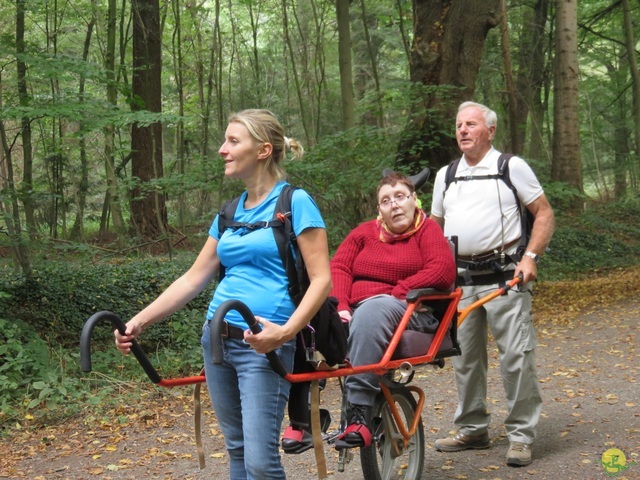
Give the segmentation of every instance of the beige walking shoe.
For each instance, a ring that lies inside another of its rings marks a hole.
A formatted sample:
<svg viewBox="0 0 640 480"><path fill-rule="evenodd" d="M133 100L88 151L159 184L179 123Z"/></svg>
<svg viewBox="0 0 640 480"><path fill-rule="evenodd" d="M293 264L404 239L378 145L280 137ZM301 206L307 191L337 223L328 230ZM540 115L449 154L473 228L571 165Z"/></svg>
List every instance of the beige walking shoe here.
<svg viewBox="0 0 640 480"><path fill-rule="evenodd" d="M459 433L454 437L436 440L435 442L435 446L438 451L447 452L453 452L474 449L486 449L490 447L490 440L487 432L484 433L476 436L471 436Z"/></svg>
<svg viewBox="0 0 640 480"><path fill-rule="evenodd" d="M532 461L532 446L533 445L519 442L510 442L510 446L507 455L506 461L507 465L512 466L524 466L529 465Z"/></svg>

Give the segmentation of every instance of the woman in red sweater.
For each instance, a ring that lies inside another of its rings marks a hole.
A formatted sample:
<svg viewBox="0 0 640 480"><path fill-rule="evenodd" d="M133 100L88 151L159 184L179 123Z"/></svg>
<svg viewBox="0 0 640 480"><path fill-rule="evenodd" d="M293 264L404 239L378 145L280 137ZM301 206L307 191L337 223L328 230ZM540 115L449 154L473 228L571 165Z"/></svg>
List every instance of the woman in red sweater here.
<svg viewBox="0 0 640 480"><path fill-rule="evenodd" d="M377 363L382 357L390 339L406 309L406 294L413 289L427 287L447 290L453 285L456 274L454 258L440 227L419 208L416 192L410 179L396 172L382 178L377 191L379 218L364 223L352 230L339 247L331 262L333 288L332 295L338 298L340 314L344 321L350 321L349 356L351 364L355 366ZM348 404L347 415L348 427L336 442L336 449L368 446L371 441L371 432L367 424L375 398L379 390L379 377L373 373L348 376L345 381ZM415 312L407 328L433 334L439 323L429 312Z"/></svg>

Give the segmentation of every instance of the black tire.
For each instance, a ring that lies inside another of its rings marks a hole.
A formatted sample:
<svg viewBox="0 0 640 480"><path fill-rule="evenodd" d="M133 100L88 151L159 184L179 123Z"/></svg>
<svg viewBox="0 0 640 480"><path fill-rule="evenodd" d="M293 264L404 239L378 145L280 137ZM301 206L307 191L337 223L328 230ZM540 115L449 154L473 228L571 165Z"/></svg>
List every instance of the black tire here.
<svg viewBox="0 0 640 480"><path fill-rule="evenodd" d="M422 418L420 418L417 430L411 438L407 448L399 452L403 445L403 439L397 429L389 408L383 395L379 394L375 402L371 424L372 430L372 445L360 449L361 463L364 479L369 480L418 480L422 478L425 445ZM406 426L410 426L412 422L417 403L410 391L404 388L399 388L392 391L393 398ZM391 432L387 432L385 425L390 425Z"/></svg>

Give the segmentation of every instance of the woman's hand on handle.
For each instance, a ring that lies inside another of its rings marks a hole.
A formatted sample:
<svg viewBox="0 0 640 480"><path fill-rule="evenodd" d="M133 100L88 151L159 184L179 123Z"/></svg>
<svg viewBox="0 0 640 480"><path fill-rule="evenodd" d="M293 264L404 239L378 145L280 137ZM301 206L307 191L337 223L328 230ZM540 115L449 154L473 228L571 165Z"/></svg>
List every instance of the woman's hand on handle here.
<svg viewBox="0 0 640 480"><path fill-rule="evenodd" d="M246 330L244 334L244 341L250 345L257 353L265 354L274 350L290 339L286 333L285 328L261 317L256 316L256 321L261 325L262 331L256 334L252 333L251 330Z"/></svg>
<svg viewBox="0 0 640 480"><path fill-rule="evenodd" d="M143 329L138 322L134 318L126 324L126 328L125 335L123 335L116 329L114 332L116 348L124 354L128 354L131 350L132 343L131 342L135 339L141 334Z"/></svg>

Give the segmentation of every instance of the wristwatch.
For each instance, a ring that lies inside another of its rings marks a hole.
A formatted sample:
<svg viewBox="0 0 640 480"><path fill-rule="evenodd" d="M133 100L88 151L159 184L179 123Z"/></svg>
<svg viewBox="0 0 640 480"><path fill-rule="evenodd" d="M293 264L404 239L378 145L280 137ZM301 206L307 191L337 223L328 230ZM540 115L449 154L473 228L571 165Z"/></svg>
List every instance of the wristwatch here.
<svg viewBox="0 0 640 480"><path fill-rule="evenodd" d="M536 264L537 264L540 258L537 254L531 251L526 251L524 254L524 256L531 257L529 258L533 259Z"/></svg>

